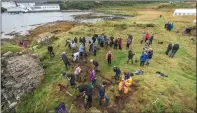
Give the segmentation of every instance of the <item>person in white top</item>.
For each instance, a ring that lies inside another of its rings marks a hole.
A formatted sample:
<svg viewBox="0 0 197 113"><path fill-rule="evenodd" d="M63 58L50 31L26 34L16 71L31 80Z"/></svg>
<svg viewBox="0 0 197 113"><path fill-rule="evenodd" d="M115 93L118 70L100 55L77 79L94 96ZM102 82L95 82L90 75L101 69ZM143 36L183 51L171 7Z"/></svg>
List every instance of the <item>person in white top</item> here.
<svg viewBox="0 0 197 113"><path fill-rule="evenodd" d="M73 57L73 61L78 62L79 60L79 52L77 52L72 55Z"/></svg>

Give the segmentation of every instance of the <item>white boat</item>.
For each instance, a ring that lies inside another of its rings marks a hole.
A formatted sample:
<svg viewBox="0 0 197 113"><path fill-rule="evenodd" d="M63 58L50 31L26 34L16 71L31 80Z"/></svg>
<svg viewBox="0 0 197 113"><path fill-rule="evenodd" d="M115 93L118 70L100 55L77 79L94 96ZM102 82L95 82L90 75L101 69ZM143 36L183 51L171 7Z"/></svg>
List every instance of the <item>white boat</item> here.
<svg viewBox="0 0 197 113"><path fill-rule="evenodd" d="M4 4L3 7L7 7L7 12L13 13L24 12L24 13L29 12L36 12L51 11L59 11L60 9L60 8L59 4L42 4L28 3L24 3L10 2L10 3L9 5L7 1L6 3L2 3Z"/></svg>

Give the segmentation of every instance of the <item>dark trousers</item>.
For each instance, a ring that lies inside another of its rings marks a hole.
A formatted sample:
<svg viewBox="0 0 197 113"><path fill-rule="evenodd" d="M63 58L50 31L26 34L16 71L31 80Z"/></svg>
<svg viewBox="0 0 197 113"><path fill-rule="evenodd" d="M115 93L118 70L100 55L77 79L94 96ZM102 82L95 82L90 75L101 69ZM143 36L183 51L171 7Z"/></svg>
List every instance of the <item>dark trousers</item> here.
<svg viewBox="0 0 197 113"><path fill-rule="evenodd" d="M119 49L122 50L122 47L120 43L119 45Z"/></svg>
<svg viewBox="0 0 197 113"><path fill-rule="evenodd" d="M126 49L129 49L130 44L126 44Z"/></svg>
<svg viewBox="0 0 197 113"><path fill-rule="evenodd" d="M93 53L94 56L96 56L96 50L94 50Z"/></svg>
<svg viewBox="0 0 197 113"><path fill-rule="evenodd" d="M149 40L148 46L151 45L152 45L152 40Z"/></svg>
<svg viewBox="0 0 197 113"><path fill-rule="evenodd" d="M100 47L104 47L104 42L101 42L100 45Z"/></svg>
<svg viewBox="0 0 197 113"><path fill-rule="evenodd" d="M66 63L65 62L65 66L68 71L69 69L70 64Z"/></svg>
<svg viewBox="0 0 197 113"><path fill-rule="evenodd" d="M81 57L84 58L84 52L79 52L79 60Z"/></svg>
<svg viewBox="0 0 197 113"><path fill-rule="evenodd" d="M108 64L111 64L111 59L108 59Z"/></svg>
<svg viewBox="0 0 197 113"><path fill-rule="evenodd" d="M169 57L173 58L175 54L177 51L178 50L172 50L171 55L170 53Z"/></svg>
<svg viewBox="0 0 197 113"><path fill-rule="evenodd" d="M99 96L99 105L102 105L102 100L105 99L104 107L105 106L109 103L109 98L105 96L103 97Z"/></svg>
<svg viewBox="0 0 197 113"><path fill-rule="evenodd" d="M119 80L120 76L121 75L116 73L115 76L115 80Z"/></svg>
<svg viewBox="0 0 197 113"><path fill-rule="evenodd" d="M167 55L169 54L170 49L166 49L168 50L164 53Z"/></svg>
<svg viewBox="0 0 197 113"><path fill-rule="evenodd" d="M132 64L133 64L133 58L128 58L127 64L128 62L129 64L130 59Z"/></svg>
<svg viewBox="0 0 197 113"><path fill-rule="evenodd" d="M119 45L115 44L114 45L114 49L117 49L117 46Z"/></svg>
<svg viewBox="0 0 197 113"><path fill-rule="evenodd" d="M142 45L143 41L142 39L140 43L141 43Z"/></svg>
<svg viewBox="0 0 197 113"><path fill-rule="evenodd" d="M140 61L140 66L144 66L145 61Z"/></svg>
<svg viewBox="0 0 197 113"><path fill-rule="evenodd" d="M84 108L85 107L87 109L91 107L92 100L92 96L91 95L89 96L85 96Z"/></svg>
<svg viewBox="0 0 197 113"><path fill-rule="evenodd" d="M113 42L110 42L110 47L114 46L113 45Z"/></svg>

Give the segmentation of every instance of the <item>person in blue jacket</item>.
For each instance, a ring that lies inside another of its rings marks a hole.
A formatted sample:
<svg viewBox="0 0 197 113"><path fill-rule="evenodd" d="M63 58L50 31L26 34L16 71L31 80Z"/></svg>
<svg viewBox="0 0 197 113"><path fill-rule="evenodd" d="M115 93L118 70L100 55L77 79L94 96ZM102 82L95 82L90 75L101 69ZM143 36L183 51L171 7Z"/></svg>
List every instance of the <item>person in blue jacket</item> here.
<svg viewBox="0 0 197 113"><path fill-rule="evenodd" d="M79 58L79 60L81 56L84 56L84 51L85 49L83 44L81 42L79 49L79 55L80 53Z"/></svg>
<svg viewBox="0 0 197 113"><path fill-rule="evenodd" d="M109 99L105 94L105 88L106 84L104 81L99 88L99 105L103 105L102 104L105 106L108 105L109 101ZM103 98L105 102L104 101L104 105L102 102Z"/></svg>
<svg viewBox="0 0 197 113"><path fill-rule="evenodd" d="M143 55L140 56L140 66L144 66L144 64L146 60L148 57L146 53L145 52L141 54Z"/></svg>

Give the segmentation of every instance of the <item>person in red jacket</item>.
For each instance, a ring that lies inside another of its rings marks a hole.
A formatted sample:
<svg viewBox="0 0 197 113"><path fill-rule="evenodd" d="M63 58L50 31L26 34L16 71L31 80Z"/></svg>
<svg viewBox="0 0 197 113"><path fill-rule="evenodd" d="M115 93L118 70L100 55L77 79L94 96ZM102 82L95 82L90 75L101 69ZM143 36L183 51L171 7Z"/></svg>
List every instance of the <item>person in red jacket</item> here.
<svg viewBox="0 0 197 113"><path fill-rule="evenodd" d="M149 33L146 33L145 39L145 43L148 39L149 41L150 35Z"/></svg>
<svg viewBox="0 0 197 113"><path fill-rule="evenodd" d="M122 39L120 37L118 40L118 45L120 50L122 50Z"/></svg>
<svg viewBox="0 0 197 113"><path fill-rule="evenodd" d="M109 52L106 54L106 61L107 59L109 66L111 64L112 56L112 55L111 51L107 51Z"/></svg>

